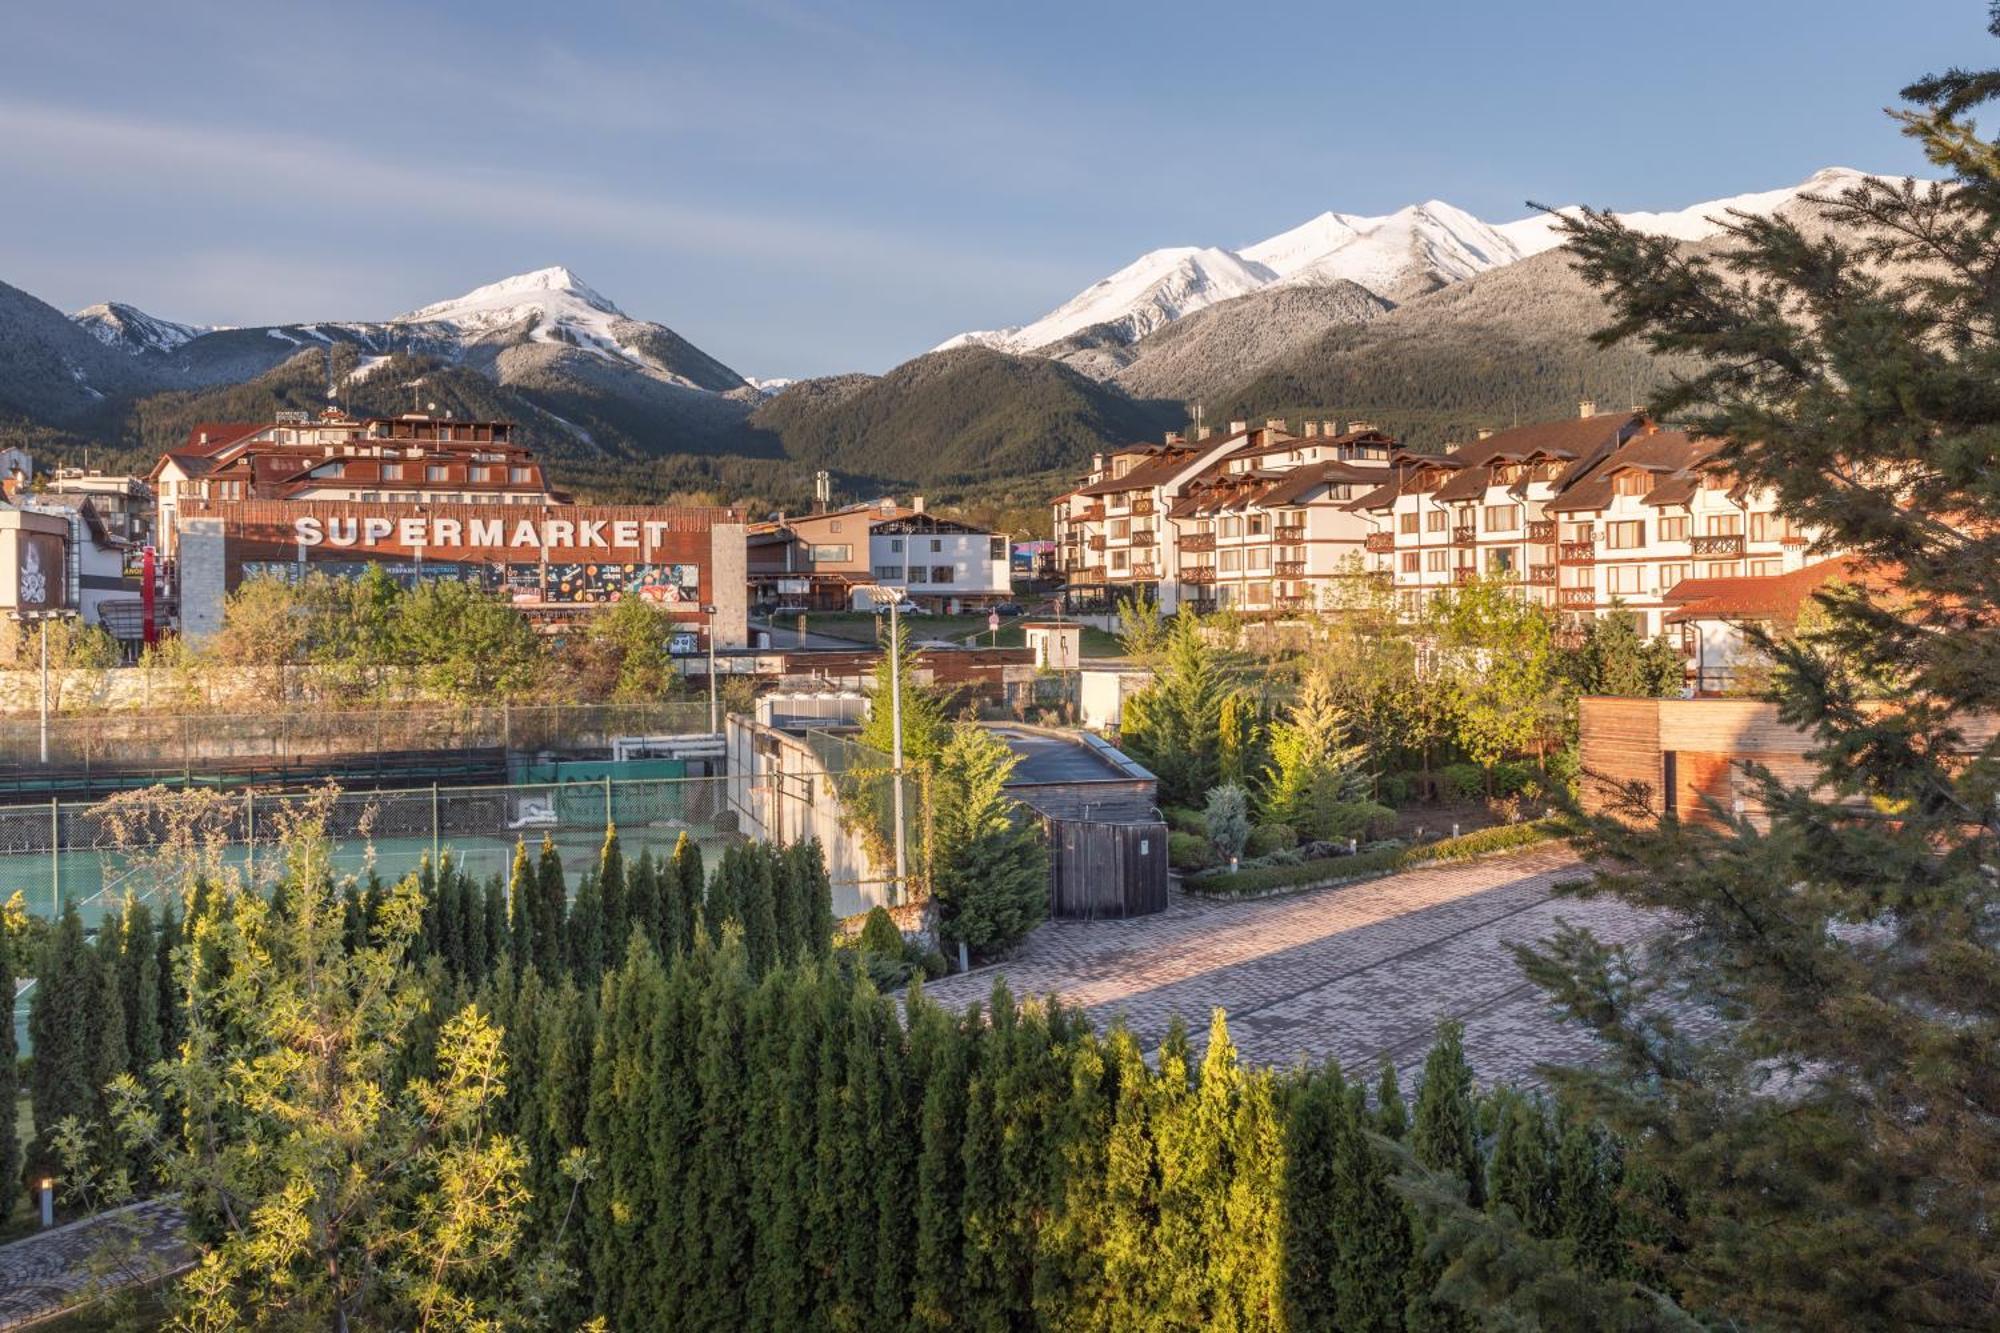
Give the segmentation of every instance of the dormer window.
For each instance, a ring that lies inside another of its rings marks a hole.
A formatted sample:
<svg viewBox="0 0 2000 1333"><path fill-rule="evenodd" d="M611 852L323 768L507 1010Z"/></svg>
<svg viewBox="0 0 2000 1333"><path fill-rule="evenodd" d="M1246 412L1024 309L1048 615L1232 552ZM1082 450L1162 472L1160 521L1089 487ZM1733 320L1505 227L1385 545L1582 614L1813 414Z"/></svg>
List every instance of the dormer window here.
<svg viewBox="0 0 2000 1333"><path fill-rule="evenodd" d="M1629 470L1621 472L1614 477L1613 484L1614 494L1622 496L1643 496L1651 490L1651 477L1644 472Z"/></svg>

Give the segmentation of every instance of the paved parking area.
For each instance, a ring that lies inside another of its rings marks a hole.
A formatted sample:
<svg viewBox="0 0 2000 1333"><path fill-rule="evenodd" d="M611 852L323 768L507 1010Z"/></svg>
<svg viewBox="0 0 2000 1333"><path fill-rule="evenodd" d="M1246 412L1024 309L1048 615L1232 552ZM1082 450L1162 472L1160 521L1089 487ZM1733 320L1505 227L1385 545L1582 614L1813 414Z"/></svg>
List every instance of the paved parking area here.
<svg viewBox="0 0 2000 1333"><path fill-rule="evenodd" d="M0 1330L39 1322L105 1292L179 1271L193 1262L193 1253L183 1237L184 1218L170 1200L151 1200L36 1234L0 1248ZM121 1256L115 1263L106 1255L104 1247Z"/></svg>
<svg viewBox="0 0 2000 1333"><path fill-rule="evenodd" d="M1467 1053L1481 1082L1533 1082L1538 1064L1587 1058L1595 1039L1557 1016L1521 972L1506 945L1548 937L1562 920L1589 927L1603 940L1632 942L1660 928L1658 919L1616 900L1554 899L1553 886L1586 873L1567 849L1545 848L1468 863L1428 867L1357 884L1247 902L1223 903L1178 896L1165 913L1132 921L1046 924L1005 965L931 983L926 992L941 1003L960 1005L984 996L1001 973L1016 996L1055 994L1087 1008L1101 1024L1121 1015L1146 1045L1156 1043L1179 1013L1199 1045L1213 1007L1226 1010L1232 1035L1246 1059L1269 1066L1336 1057L1350 1070L1371 1070L1385 1051L1406 1074L1420 1066L1438 1019L1453 1017L1465 1022Z"/></svg>

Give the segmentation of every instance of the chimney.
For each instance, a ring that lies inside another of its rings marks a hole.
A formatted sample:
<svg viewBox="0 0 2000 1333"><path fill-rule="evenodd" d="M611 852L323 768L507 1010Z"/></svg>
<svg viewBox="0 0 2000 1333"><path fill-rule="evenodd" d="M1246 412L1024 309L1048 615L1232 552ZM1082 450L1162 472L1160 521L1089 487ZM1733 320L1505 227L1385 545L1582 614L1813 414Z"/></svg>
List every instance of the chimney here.
<svg viewBox="0 0 2000 1333"><path fill-rule="evenodd" d="M1579 418L1590 418L1597 414L1595 401L1588 399L1581 399L1579 405Z"/></svg>
<svg viewBox="0 0 2000 1333"><path fill-rule="evenodd" d="M1229 424L1229 434L1234 435L1242 434L1246 432L1248 428L1248 424L1247 420L1232 420Z"/></svg>
<svg viewBox="0 0 2000 1333"><path fill-rule="evenodd" d="M911 506L914 512L921 514L925 512L925 497L921 495L915 495L912 499Z"/></svg>
<svg viewBox="0 0 2000 1333"><path fill-rule="evenodd" d="M1166 446L1180 446L1183 442L1183 437L1181 432L1175 431L1169 431L1165 433L1164 439Z"/></svg>
<svg viewBox="0 0 2000 1333"><path fill-rule="evenodd" d="M1332 437L1339 435L1338 422L1334 420L1326 420L1321 423L1321 432L1323 436Z"/></svg>
<svg viewBox="0 0 2000 1333"><path fill-rule="evenodd" d="M1364 420L1350 420L1347 427L1349 433L1360 433L1376 430L1374 423Z"/></svg>
<svg viewBox="0 0 2000 1333"><path fill-rule="evenodd" d="M1319 422L1308 420L1303 423L1303 437L1309 439L1317 437L1319 432Z"/></svg>
<svg viewBox="0 0 2000 1333"><path fill-rule="evenodd" d="M1197 436L1198 441L1208 439L1212 433L1212 427L1205 425L1198 427Z"/></svg>
<svg viewBox="0 0 2000 1333"><path fill-rule="evenodd" d="M1484 440L1489 438L1495 433L1492 428L1485 427L1477 428L1476 437L1479 440Z"/></svg>
<svg viewBox="0 0 2000 1333"><path fill-rule="evenodd" d="M1287 423L1285 419L1279 418L1267 418L1265 425L1266 432L1281 433L1287 431Z"/></svg>
<svg viewBox="0 0 2000 1333"><path fill-rule="evenodd" d="M1104 470L1104 454L1100 452L1092 454L1092 472L1093 476L1102 474Z"/></svg>

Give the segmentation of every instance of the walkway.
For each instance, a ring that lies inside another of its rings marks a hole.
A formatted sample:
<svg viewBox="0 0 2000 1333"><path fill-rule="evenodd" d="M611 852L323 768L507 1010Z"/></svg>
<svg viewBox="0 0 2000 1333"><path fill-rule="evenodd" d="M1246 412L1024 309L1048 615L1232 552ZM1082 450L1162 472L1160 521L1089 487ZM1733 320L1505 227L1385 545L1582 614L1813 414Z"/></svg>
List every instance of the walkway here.
<svg viewBox="0 0 2000 1333"><path fill-rule="evenodd" d="M176 1272L192 1262L193 1253L183 1237L183 1218L176 1204L165 1200L151 1200L51 1229L0 1248L0 1329L8 1329L44 1319L88 1300L94 1291L124 1286ZM129 1244L131 1259L108 1271L97 1257L101 1248L124 1251Z"/></svg>
<svg viewBox="0 0 2000 1333"><path fill-rule="evenodd" d="M1087 1008L1100 1025L1121 1014L1144 1045L1155 1045L1178 1013L1200 1047L1212 1008L1225 1008L1232 1036L1246 1060L1270 1066L1337 1057L1347 1069L1372 1072L1385 1051L1406 1075L1420 1066L1439 1018L1464 1021L1468 1056L1480 1081L1534 1082L1538 1064L1585 1057L1593 1038L1559 1018L1522 974L1506 945L1549 937L1561 919L1591 929L1606 942L1633 941L1657 928L1657 919L1614 899L1554 899L1554 885L1586 873L1567 849L1545 848L1468 863L1426 867L1363 883L1247 902L1215 902L1178 895L1164 914L1130 921L1045 924L1007 964L927 985L929 997L955 1007L983 997L1002 973L1017 998L1054 993Z"/></svg>

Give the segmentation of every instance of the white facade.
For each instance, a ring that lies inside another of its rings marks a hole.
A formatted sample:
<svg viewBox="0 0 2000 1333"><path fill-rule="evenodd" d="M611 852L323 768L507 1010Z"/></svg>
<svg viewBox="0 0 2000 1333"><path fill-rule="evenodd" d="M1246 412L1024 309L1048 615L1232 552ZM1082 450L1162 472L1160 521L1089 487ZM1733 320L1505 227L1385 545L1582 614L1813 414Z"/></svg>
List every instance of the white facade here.
<svg viewBox="0 0 2000 1333"><path fill-rule="evenodd" d="M978 531L922 531L926 525L908 520L874 524L869 533L869 563L872 577L881 584L901 588L914 599L974 599L982 602L1006 598L1012 590L1009 543L1004 536Z"/></svg>

